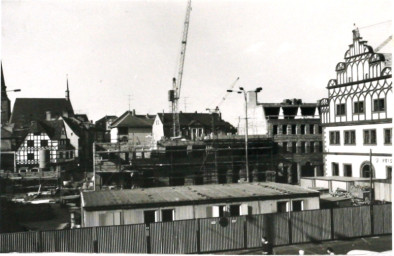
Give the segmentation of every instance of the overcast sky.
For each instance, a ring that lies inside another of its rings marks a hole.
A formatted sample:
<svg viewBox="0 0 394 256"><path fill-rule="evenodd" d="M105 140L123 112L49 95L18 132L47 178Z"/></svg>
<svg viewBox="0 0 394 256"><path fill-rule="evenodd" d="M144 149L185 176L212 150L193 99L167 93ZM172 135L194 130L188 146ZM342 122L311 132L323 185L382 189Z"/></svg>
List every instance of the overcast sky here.
<svg viewBox="0 0 394 256"><path fill-rule="evenodd" d="M63 97L66 86L66 75L68 73L72 104L76 112L88 114L90 119L96 120L106 115L120 115L128 109L128 95L131 95L131 108L142 114L169 111L167 92L172 86L172 77L176 74L187 1L129 1L16 1L2 0L1 19L2 23L1 56L7 89L21 88L22 92L8 94L13 103L16 97L29 97L34 98ZM301 98L305 102L315 102L319 99L327 96L326 86L329 79L335 78L334 68L342 59L352 39L353 22L360 28L361 36L375 48L392 33L392 18L392 1L374 0L278 1L244 0L212 1L193 0L180 104L180 110L185 111L185 96L186 100L186 110L202 112L217 105L236 78L241 77L237 85L252 90L258 87L264 87L259 97L260 102L280 102L286 98ZM224 118L237 126L237 117L243 114L243 100L241 95L233 94L220 107ZM392 41L384 50L391 51ZM370 26L384 21L380 25Z"/></svg>

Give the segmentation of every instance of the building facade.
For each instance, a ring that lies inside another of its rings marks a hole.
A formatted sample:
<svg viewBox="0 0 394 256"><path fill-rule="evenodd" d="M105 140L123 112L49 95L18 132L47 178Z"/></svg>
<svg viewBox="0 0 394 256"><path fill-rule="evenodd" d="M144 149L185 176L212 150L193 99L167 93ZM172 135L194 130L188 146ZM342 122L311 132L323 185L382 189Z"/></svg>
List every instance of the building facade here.
<svg viewBox="0 0 394 256"><path fill-rule="evenodd" d="M118 118L114 120L110 126L111 130L111 143L126 142L131 145L136 146L151 146L152 142L152 126L155 116L147 114L145 115L137 115L134 109L133 111L127 111Z"/></svg>
<svg viewBox="0 0 394 256"><path fill-rule="evenodd" d="M321 100L322 124L323 122L325 176L332 177L369 178L371 174L374 179L391 179L392 167L392 122L393 110L390 106L393 101L391 63L391 54L375 52L360 35L356 28L353 32L353 42L345 54L344 60L338 63L335 70L337 75L336 79L332 79L327 83L328 97Z"/></svg>
<svg viewBox="0 0 394 256"><path fill-rule="evenodd" d="M317 103L303 103L301 99L286 99L279 103L259 103L257 100L257 92L248 92L248 100L247 104L248 110L248 119L254 120L248 127L249 134L256 134L256 132L263 132L274 141L276 151L274 154L274 161L277 165L275 169L278 170L277 181L294 184L299 184L301 177L323 176L322 136L322 131L319 107Z"/></svg>
<svg viewBox="0 0 394 256"><path fill-rule="evenodd" d="M111 130L110 126L114 120L115 120L119 117L112 115L107 115L102 118L96 121L95 123L95 127L97 131L96 136L96 142L111 142Z"/></svg>
<svg viewBox="0 0 394 256"><path fill-rule="evenodd" d="M55 120L51 121L32 121L31 126L25 135L22 141L18 146L15 154L16 156L16 160L17 172L21 173L25 173L29 172L36 173L44 171L57 171L57 172L71 168L75 163L78 153L78 146L71 145L70 141L75 141L75 139L67 136L65 124L62 120Z"/></svg>
<svg viewBox="0 0 394 256"><path fill-rule="evenodd" d="M182 138L189 140L202 140L210 135L218 135L235 134L236 130L231 124L223 120L220 113L183 113L179 113L179 118L181 134ZM153 123L152 132L153 139L155 144L159 141L163 139L168 139L173 137L173 113L158 113Z"/></svg>
<svg viewBox="0 0 394 256"><path fill-rule="evenodd" d="M81 193L81 223L83 227L135 224L172 221L214 217L232 217L244 215L319 209L319 192L291 185L266 182L261 183L245 183L218 185L185 186L175 189L171 187L125 190L93 191Z"/></svg>

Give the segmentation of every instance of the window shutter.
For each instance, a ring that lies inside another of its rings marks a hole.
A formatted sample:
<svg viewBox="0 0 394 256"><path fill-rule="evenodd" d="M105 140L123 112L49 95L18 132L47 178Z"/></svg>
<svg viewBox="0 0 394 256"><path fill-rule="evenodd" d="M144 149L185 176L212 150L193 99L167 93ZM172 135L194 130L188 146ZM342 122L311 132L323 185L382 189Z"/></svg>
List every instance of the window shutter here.
<svg viewBox="0 0 394 256"><path fill-rule="evenodd" d="M213 206L211 207L212 211L211 217L219 217L220 213L219 215L219 206Z"/></svg>
<svg viewBox="0 0 394 256"><path fill-rule="evenodd" d="M121 212L116 212L112 215L114 215L114 222L113 220L114 225L121 225Z"/></svg>
<svg viewBox="0 0 394 256"><path fill-rule="evenodd" d="M206 217L208 218L213 216L213 207L209 206L207 207L206 208Z"/></svg>
<svg viewBox="0 0 394 256"><path fill-rule="evenodd" d="M246 204L241 204L240 207L240 215L247 215L249 214L248 209L248 205Z"/></svg>

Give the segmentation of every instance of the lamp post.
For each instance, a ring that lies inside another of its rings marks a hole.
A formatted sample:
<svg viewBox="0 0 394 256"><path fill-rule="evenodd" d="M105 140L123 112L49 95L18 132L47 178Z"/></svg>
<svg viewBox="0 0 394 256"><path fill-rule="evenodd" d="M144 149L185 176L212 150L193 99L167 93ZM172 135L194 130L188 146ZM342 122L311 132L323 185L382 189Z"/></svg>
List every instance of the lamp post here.
<svg viewBox="0 0 394 256"><path fill-rule="evenodd" d="M19 92L22 90L20 89L15 89L11 90L6 90L6 92Z"/></svg>
<svg viewBox="0 0 394 256"><path fill-rule="evenodd" d="M247 106L247 93L244 89L243 87L239 87L239 90L227 90L227 92L235 92L239 94L243 94L244 95L245 109L245 160L246 178L246 182L249 182L250 180L249 168L248 153L248 125ZM253 91L257 93L261 91L262 89L260 86Z"/></svg>

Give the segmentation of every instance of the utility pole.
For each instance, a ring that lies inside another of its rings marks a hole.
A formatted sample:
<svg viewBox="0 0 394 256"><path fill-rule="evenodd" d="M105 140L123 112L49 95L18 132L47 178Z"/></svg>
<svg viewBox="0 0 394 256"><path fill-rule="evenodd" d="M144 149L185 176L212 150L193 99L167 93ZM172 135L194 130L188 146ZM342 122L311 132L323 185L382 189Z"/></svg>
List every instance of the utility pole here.
<svg viewBox="0 0 394 256"><path fill-rule="evenodd" d="M243 87L239 87L239 90L237 91L231 90L227 90L227 92L235 92L239 94L243 94L244 95L245 107L245 161L246 177L246 181L249 182L250 180L249 168L248 153L248 125L247 106L247 93L244 89ZM257 93L256 94L262 90L262 89L260 86L253 91Z"/></svg>
<svg viewBox="0 0 394 256"><path fill-rule="evenodd" d="M246 181L249 182L250 180L249 173L249 169L248 152L248 124L247 107L247 99L246 92L243 90L242 89L244 95L245 105L245 150L246 172L247 178L246 176Z"/></svg>
<svg viewBox="0 0 394 256"><path fill-rule="evenodd" d="M93 142L93 184L94 182L93 186L93 190L96 191L96 168L95 159L96 155L95 150L95 142Z"/></svg>
<svg viewBox="0 0 394 256"><path fill-rule="evenodd" d="M373 178L372 162L372 149L370 149L369 157L370 163L369 167L370 177L370 202L372 206L373 202L373 198L374 196L373 189L373 183L372 176Z"/></svg>

